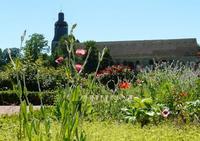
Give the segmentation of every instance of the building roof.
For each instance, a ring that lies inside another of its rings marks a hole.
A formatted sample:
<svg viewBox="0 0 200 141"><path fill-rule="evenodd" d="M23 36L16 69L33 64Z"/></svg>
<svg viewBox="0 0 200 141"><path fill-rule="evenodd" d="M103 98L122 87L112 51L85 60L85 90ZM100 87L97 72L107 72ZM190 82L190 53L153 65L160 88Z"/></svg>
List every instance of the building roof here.
<svg viewBox="0 0 200 141"><path fill-rule="evenodd" d="M198 46L197 42L195 38L188 38L186 39L178 39L158 40L149 40L129 41L117 41L97 42L96 44L98 49L101 50L105 47L109 48L110 52L111 55L113 59L122 60L129 60L143 58L170 58L191 57L196 55L198 51Z"/></svg>

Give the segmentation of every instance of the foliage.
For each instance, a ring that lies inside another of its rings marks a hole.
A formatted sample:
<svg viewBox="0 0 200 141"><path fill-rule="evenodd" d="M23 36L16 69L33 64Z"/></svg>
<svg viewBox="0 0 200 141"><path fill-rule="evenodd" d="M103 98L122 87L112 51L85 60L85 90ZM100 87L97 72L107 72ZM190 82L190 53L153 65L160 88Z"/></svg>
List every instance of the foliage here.
<svg viewBox="0 0 200 141"><path fill-rule="evenodd" d="M131 82L134 78L134 73L129 67L122 65L112 65L114 66L110 66L102 70L98 71L97 76L96 76L98 80L99 81L103 84L107 86L108 88L116 90L118 85L121 81L127 81Z"/></svg>
<svg viewBox="0 0 200 141"><path fill-rule="evenodd" d="M21 66L19 72L20 70L20 73L19 78L22 82L23 80L22 72L25 76L26 86L29 92L30 91L38 91L37 81L36 77L38 73L40 74L39 83L40 81L42 91L43 90L48 90L48 91L52 90L56 90L58 88L64 88L64 84L66 83L67 79L66 77L63 77L63 74L65 74L65 70L64 66L57 67L56 69L53 67L44 67L44 66L46 62L43 61L43 59L39 59L35 62L37 63L32 63L28 65L26 64L21 64L23 63L19 60L15 60L14 62L16 63L18 62ZM17 77L15 71L10 63L5 67L5 71L0 72L0 82L1 90L12 90L14 85L16 84L16 79Z"/></svg>
<svg viewBox="0 0 200 141"><path fill-rule="evenodd" d="M161 103L167 103L170 107L170 109L173 108L173 103L171 103L178 95L179 97L182 92L189 94L185 97L185 100L190 101L197 99L199 96L199 92L198 81L199 79L198 74L200 73L200 69L194 70L194 66L186 65L175 63L168 64L164 63L159 65L154 68L148 68L146 69L138 75L138 79L142 80L144 82L141 88L146 89L146 92L143 94L148 97L150 96L154 99L156 99Z"/></svg>
<svg viewBox="0 0 200 141"><path fill-rule="evenodd" d="M142 99L138 97L134 97L133 100L134 101L130 103L128 107L122 109L122 110L124 113L124 119L128 121L129 122L139 122L141 124L141 128L142 127L147 124L151 122L152 120L155 124L156 122L161 114L160 114L161 112L160 107L157 105L153 104L153 100L150 98L148 98Z"/></svg>
<svg viewBox="0 0 200 141"><path fill-rule="evenodd" d="M105 53L103 59L99 68L101 70L105 69L105 68L113 65L114 63L112 58L110 54L110 50L108 49Z"/></svg>
<svg viewBox="0 0 200 141"><path fill-rule="evenodd" d="M3 65L4 65L10 62L9 56L8 53L9 49L11 51L11 55L13 59L20 58L21 57L21 53L19 48L8 48L10 49L7 48L5 49L4 50L2 54L2 61Z"/></svg>
<svg viewBox="0 0 200 141"><path fill-rule="evenodd" d="M42 50L46 47L48 46L48 42L42 34L38 34L36 33L31 35L29 40L26 41L25 46L23 49L24 51L24 56L26 61L28 61L27 63L31 62L35 62L39 57L42 53Z"/></svg>
<svg viewBox="0 0 200 141"><path fill-rule="evenodd" d="M100 52L97 48L96 42L94 41L87 41L85 42L84 43L85 48L87 51L90 47L91 51L91 53L89 54L91 54L88 59L88 62L86 63L85 70L84 72L89 73L95 72L97 67L100 55L99 56ZM110 57L110 52L108 48L106 48L106 52L105 50L103 58L99 67L99 69L103 69L111 65L113 65L113 61L111 55Z"/></svg>
<svg viewBox="0 0 200 141"><path fill-rule="evenodd" d="M86 50L90 50L88 49L91 48L91 52L85 67L85 72L90 73L95 71L97 67L98 63L98 51L96 46L96 42L94 41L88 41L84 43L84 44L86 48Z"/></svg>
<svg viewBox="0 0 200 141"><path fill-rule="evenodd" d="M62 56L66 57L70 54L68 54L68 49L67 49L70 45L72 41L75 43L79 43L79 41L74 37L75 36L71 34L69 35L65 36L67 35L65 35L61 37L61 38L55 46L53 46L52 53L53 58L54 56L54 61L58 56ZM75 46L74 47L76 50Z"/></svg>
<svg viewBox="0 0 200 141"><path fill-rule="evenodd" d="M61 38L58 43L54 48L53 50L52 48L52 56L54 57L54 61L56 57L57 58L59 56L65 56L66 58L67 54L68 51L67 50L67 46L68 42L67 44L68 36L65 36L61 37Z"/></svg>
<svg viewBox="0 0 200 141"><path fill-rule="evenodd" d="M55 100L56 95L56 91L54 92L50 92L46 91L45 93L45 91L41 93L35 92L27 92L27 96L30 103L34 105L40 105L41 103L40 98L44 99L43 100L43 103L47 105L53 105ZM0 91L0 105L19 105L20 103L18 96L15 91L11 90L7 90L9 91ZM22 99L25 100L25 98L23 95Z"/></svg>
<svg viewBox="0 0 200 141"><path fill-rule="evenodd" d="M0 50L0 70L3 64L3 53L1 47Z"/></svg>
<svg viewBox="0 0 200 141"><path fill-rule="evenodd" d="M160 103L170 108L171 114L177 122L181 122L185 123L191 121L191 119L189 115L189 113L186 109L187 104L185 104L189 101L194 101L199 99L199 76L198 78L199 73L199 69L194 69L194 66L189 66L181 64L168 64L164 63L164 64L157 65L156 67L151 69L147 68L137 75L137 79L135 82L135 86L132 90L132 93L143 98L152 98L154 103Z"/></svg>
<svg viewBox="0 0 200 141"><path fill-rule="evenodd" d="M195 100L197 101L192 101L186 102L186 109L189 114L191 120L193 121L197 120L195 121L200 122L200 100Z"/></svg>

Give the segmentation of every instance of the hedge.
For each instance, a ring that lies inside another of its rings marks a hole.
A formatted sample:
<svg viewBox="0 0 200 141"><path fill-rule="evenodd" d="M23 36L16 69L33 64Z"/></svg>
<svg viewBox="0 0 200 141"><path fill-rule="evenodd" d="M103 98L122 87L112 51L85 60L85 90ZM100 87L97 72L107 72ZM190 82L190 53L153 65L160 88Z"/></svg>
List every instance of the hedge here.
<svg viewBox="0 0 200 141"><path fill-rule="evenodd" d="M8 91L0 91L0 105L19 105L20 103L19 97L17 95L14 91L10 90ZM42 97L42 100L43 104L50 105L51 105L55 102L54 101L56 94L56 92L52 92L46 91L48 92L43 92L41 93ZM28 92L28 98L29 102L33 104L34 105L40 105L41 103L40 104L39 92ZM25 96L23 94L22 99L25 100Z"/></svg>

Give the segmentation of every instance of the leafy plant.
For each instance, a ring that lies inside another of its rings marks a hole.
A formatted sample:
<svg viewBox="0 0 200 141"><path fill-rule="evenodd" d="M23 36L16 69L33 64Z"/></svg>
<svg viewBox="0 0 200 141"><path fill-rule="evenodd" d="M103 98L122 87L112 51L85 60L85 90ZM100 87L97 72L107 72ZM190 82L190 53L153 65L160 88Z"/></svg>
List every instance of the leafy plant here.
<svg viewBox="0 0 200 141"><path fill-rule="evenodd" d="M160 107L156 105L153 104L153 100L150 98L146 98L142 99L138 97L134 97L133 100L128 107L122 108L122 110L124 113L124 119L128 121L129 122L139 122L141 124L141 128L142 127L147 124L151 122L152 120L155 124L158 117L159 117L161 112L160 111Z"/></svg>
<svg viewBox="0 0 200 141"><path fill-rule="evenodd" d="M200 100L199 99L195 101L186 102L186 107L188 114L189 112L190 119L191 121L195 121L195 120L199 122L200 122Z"/></svg>

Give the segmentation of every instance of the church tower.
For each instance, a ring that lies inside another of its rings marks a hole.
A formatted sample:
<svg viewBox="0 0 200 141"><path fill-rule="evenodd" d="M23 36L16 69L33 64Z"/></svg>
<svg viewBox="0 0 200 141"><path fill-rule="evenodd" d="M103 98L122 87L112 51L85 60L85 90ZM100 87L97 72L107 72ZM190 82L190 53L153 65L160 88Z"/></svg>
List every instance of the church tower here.
<svg viewBox="0 0 200 141"><path fill-rule="evenodd" d="M58 15L58 20L55 24L54 39L53 37L51 48L51 53L52 53L54 52L57 45L58 45L58 41L60 40L62 36L68 36L68 26L67 22L64 21L64 13L62 12L61 11Z"/></svg>

